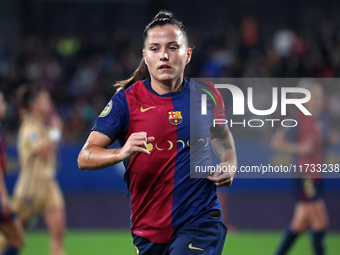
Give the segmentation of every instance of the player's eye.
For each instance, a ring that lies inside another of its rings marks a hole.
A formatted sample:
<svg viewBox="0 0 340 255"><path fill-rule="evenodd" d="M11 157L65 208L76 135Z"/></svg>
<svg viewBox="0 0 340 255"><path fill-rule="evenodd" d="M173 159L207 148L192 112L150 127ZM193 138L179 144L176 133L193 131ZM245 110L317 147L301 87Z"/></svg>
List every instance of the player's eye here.
<svg viewBox="0 0 340 255"><path fill-rule="evenodd" d="M176 46L170 46L170 50L177 50L179 48Z"/></svg>
<svg viewBox="0 0 340 255"><path fill-rule="evenodd" d="M153 51L157 51L159 49L157 47L153 47L149 50Z"/></svg>

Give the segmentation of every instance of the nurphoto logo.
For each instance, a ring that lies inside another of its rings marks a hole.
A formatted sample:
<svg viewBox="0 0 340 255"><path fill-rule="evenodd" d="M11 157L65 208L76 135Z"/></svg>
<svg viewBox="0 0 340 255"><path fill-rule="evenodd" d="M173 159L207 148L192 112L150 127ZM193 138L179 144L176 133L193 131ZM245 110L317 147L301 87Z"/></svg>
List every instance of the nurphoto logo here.
<svg viewBox="0 0 340 255"><path fill-rule="evenodd" d="M267 116L273 114L277 110L280 99L281 116L287 116L287 105L294 105L305 115L312 115L303 104L308 102L311 98L311 94L308 89L295 87L281 87L280 90L280 97L278 92L279 88L277 87L272 87L271 99L272 103L271 107L268 109L256 109L254 105L254 95L252 86L247 88L247 95L246 99L242 90L238 86L230 84L215 84L215 88L220 90L225 89L230 90L233 100L233 115L245 115L245 101L247 102L248 110L253 114L257 116ZM279 122L284 127L293 127L299 124L296 119L292 119L263 118L253 119L238 121L223 119L213 119L213 126L224 124L228 124L232 127L236 125L240 125L244 127L262 127L267 123L274 127L275 122ZM207 94L201 94L201 115L207 115ZM289 93L297 95L297 98L288 98ZM214 96L210 93L208 93L210 97Z"/></svg>

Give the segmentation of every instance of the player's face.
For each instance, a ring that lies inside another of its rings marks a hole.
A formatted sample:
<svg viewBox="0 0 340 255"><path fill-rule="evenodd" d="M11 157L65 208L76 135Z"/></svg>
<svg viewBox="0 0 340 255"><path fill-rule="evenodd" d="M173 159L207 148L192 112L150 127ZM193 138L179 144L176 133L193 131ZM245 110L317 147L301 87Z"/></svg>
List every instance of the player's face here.
<svg viewBox="0 0 340 255"><path fill-rule="evenodd" d="M311 100L307 103L306 104L307 109L313 114L311 115L317 115L321 113L323 108L324 100L324 95L322 87L319 85L315 85L310 89L311 95Z"/></svg>
<svg viewBox="0 0 340 255"><path fill-rule="evenodd" d="M179 28L174 25L166 25L153 28L148 31L148 35L144 45L143 56L146 64L147 64L151 79L163 84L167 84L170 82L182 82L183 78L183 74L186 64L190 61L192 50L187 45L185 37Z"/></svg>
<svg viewBox="0 0 340 255"><path fill-rule="evenodd" d="M35 100L33 104L33 108L38 114L44 118L48 117L49 115L52 111L52 105L50 96L48 92L46 91L40 91Z"/></svg>
<svg viewBox="0 0 340 255"><path fill-rule="evenodd" d="M6 112L7 106L4 96L0 91L0 119L1 121L4 117Z"/></svg>

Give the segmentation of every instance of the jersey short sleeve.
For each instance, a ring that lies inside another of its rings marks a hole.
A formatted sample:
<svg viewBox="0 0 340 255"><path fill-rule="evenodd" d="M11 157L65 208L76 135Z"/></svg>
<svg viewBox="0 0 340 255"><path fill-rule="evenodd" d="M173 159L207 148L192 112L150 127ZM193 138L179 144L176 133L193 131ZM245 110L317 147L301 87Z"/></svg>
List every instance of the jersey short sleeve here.
<svg viewBox="0 0 340 255"><path fill-rule="evenodd" d="M221 93L216 89L215 88L215 92L217 96L216 104L214 110L214 119L225 119L226 114L225 113L225 107L223 99Z"/></svg>
<svg viewBox="0 0 340 255"><path fill-rule="evenodd" d="M215 99L215 105L213 114L214 118L215 119L222 120L226 119L225 107L224 103L223 98L219 90L215 88L215 84L210 82L208 82L204 84L210 88ZM225 127L224 121L219 122L221 123L216 123L216 125L214 127L212 126L210 131L215 134L217 134L223 132L224 132Z"/></svg>
<svg viewBox="0 0 340 255"><path fill-rule="evenodd" d="M124 90L121 90L115 94L98 117L92 130L93 131L97 131L102 133L106 135L114 142L122 133L126 132L129 121L129 113L128 106Z"/></svg>

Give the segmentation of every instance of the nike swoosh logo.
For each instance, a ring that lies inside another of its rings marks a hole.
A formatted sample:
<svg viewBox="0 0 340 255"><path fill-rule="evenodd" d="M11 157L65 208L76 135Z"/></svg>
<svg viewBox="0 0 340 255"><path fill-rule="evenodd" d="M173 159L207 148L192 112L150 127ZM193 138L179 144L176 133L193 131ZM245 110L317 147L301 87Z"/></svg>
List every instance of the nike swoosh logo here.
<svg viewBox="0 0 340 255"><path fill-rule="evenodd" d="M203 251L205 250L197 247L192 246L192 243L190 243L188 247L190 249Z"/></svg>
<svg viewBox="0 0 340 255"><path fill-rule="evenodd" d="M154 108L156 108L156 106L152 106L154 107L144 108L142 106L140 110L142 113Z"/></svg>

